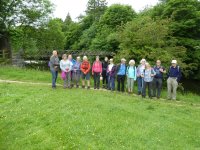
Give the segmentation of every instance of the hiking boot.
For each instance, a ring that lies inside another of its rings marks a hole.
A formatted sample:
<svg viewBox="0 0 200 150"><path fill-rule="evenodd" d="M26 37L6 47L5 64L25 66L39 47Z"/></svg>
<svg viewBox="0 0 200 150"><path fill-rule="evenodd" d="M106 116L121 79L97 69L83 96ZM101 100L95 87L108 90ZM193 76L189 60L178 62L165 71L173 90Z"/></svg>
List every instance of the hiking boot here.
<svg viewBox="0 0 200 150"><path fill-rule="evenodd" d="M88 86L87 88L89 91L90 87L90 86Z"/></svg>
<svg viewBox="0 0 200 150"><path fill-rule="evenodd" d="M76 85L76 88L79 88L79 85Z"/></svg>
<svg viewBox="0 0 200 150"><path fill-rule="evenodd" d="M85 86L82 86L83 89L85 89Z"/></svg>

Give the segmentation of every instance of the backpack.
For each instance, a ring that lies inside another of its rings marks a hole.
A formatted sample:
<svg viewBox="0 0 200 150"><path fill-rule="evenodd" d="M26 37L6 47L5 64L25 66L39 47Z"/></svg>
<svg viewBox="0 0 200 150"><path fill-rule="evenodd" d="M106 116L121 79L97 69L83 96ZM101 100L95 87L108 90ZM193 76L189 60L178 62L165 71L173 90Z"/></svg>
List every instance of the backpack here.
<svg viewBox="0 0 200 150"><path fill-rule="evenodd" d="M128 73L130 66L128 66L126 70L126 74L128 74ZM136 71L136 67L134 65L134 73Z"/></svg>

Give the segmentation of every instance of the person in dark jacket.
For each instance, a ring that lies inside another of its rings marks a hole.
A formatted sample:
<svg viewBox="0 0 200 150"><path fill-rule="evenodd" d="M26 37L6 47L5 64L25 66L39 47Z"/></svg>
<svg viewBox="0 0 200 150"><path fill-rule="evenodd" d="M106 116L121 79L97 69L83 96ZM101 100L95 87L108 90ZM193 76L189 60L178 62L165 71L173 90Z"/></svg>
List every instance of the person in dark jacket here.
<svg viewBox="0 0 200 150"><path fill-rule="evenodd" d="M161 65L161 61L159 60L156 61L156 66L153 67L155 68L153 68L156 73L155 77L154 75L153 86L153 97L157 97L159 100L161 93L163 78L163 74L167 73L166 72L165 68L162 66Z"/></svg>
<svg viewBox="0 0 200 150"><path fill-rule="evenodd" d="M102 73L103 81L102 79L103 84L103 88L107 88L108 84L108 78L107 73L108 61L108 57L105 57L104 61L102 63L102 69L103 69Z"/></svg>
<svg viewBox="0 0 200 150"><path fill-rule="evenodd" d="M52 75L52 88L55 89L56 87L56 82L58 74L59 62L59 60L58 55L56 50L55 49L52 53L52 57L51 55L49 63L51 73Z"/></svg>
<svg viewBox="0 0 200 150"><path fill-rule="evenodd" d="M126 70L126 61L123 57L123 59L121 59L121 64L117 66L117 89L120 93L120 91L123 92L125 91L124 82L125 84Z"/></svg>
<svg viewBox="0 0 200 150"><path fill-rule="evenodd" d="M110 59L110 63L107 68L107 73L108 81L108 85L107 89L113 91L115 90L115 82L117 67L114 65L113 60L114 59Z"/></svg>
<svg viewBox="0 0 200 150"><path fill-rule="evenodd" d="M173 99L171 100L176 100L176 93L178 85L178 81L179 83L182 75L181 74L181 70L179 66L177 64L177 60L172 60L171 64L172 62L172 64L169 69L167 82L168 94L168 98L169 100Z"/></svg>

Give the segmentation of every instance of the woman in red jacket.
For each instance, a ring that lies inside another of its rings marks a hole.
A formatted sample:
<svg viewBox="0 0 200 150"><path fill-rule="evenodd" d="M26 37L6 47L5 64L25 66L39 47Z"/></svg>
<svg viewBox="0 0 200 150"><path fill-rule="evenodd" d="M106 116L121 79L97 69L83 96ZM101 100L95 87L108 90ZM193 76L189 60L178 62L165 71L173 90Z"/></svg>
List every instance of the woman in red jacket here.
<svg viewBox="0 0 200 150"><path fill-rule="evenodd" d="M81 65L80 69L81 67L82 77L82 88L85 88L85 80L87 80L87 89L90 89L90 67L91 69L90 62L88 60L87 56L84 56L83 59L83 63L82 61Z"/></svg>

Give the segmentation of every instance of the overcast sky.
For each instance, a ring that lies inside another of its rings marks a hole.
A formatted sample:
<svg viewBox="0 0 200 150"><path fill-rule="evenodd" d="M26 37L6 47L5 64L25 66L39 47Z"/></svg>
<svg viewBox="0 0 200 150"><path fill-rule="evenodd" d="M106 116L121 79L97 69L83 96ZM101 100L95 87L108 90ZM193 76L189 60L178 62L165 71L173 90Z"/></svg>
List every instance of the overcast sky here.
<svg viewBox="0 0 200 150"><path fill-rule="evenodd" d="M84 14L84 12L86 9L87 4L88 0L51 0L52 2L55 6L54 17L62 18L64 20L68 12L69 12L73 20L77 20L76 19L80 14ZM115 3L126 4L131 5L136 12L140 12L139 11L144 9L147 6L153 6L157 4L158 2L158 0L107 0L109 6Z"/></svg>

